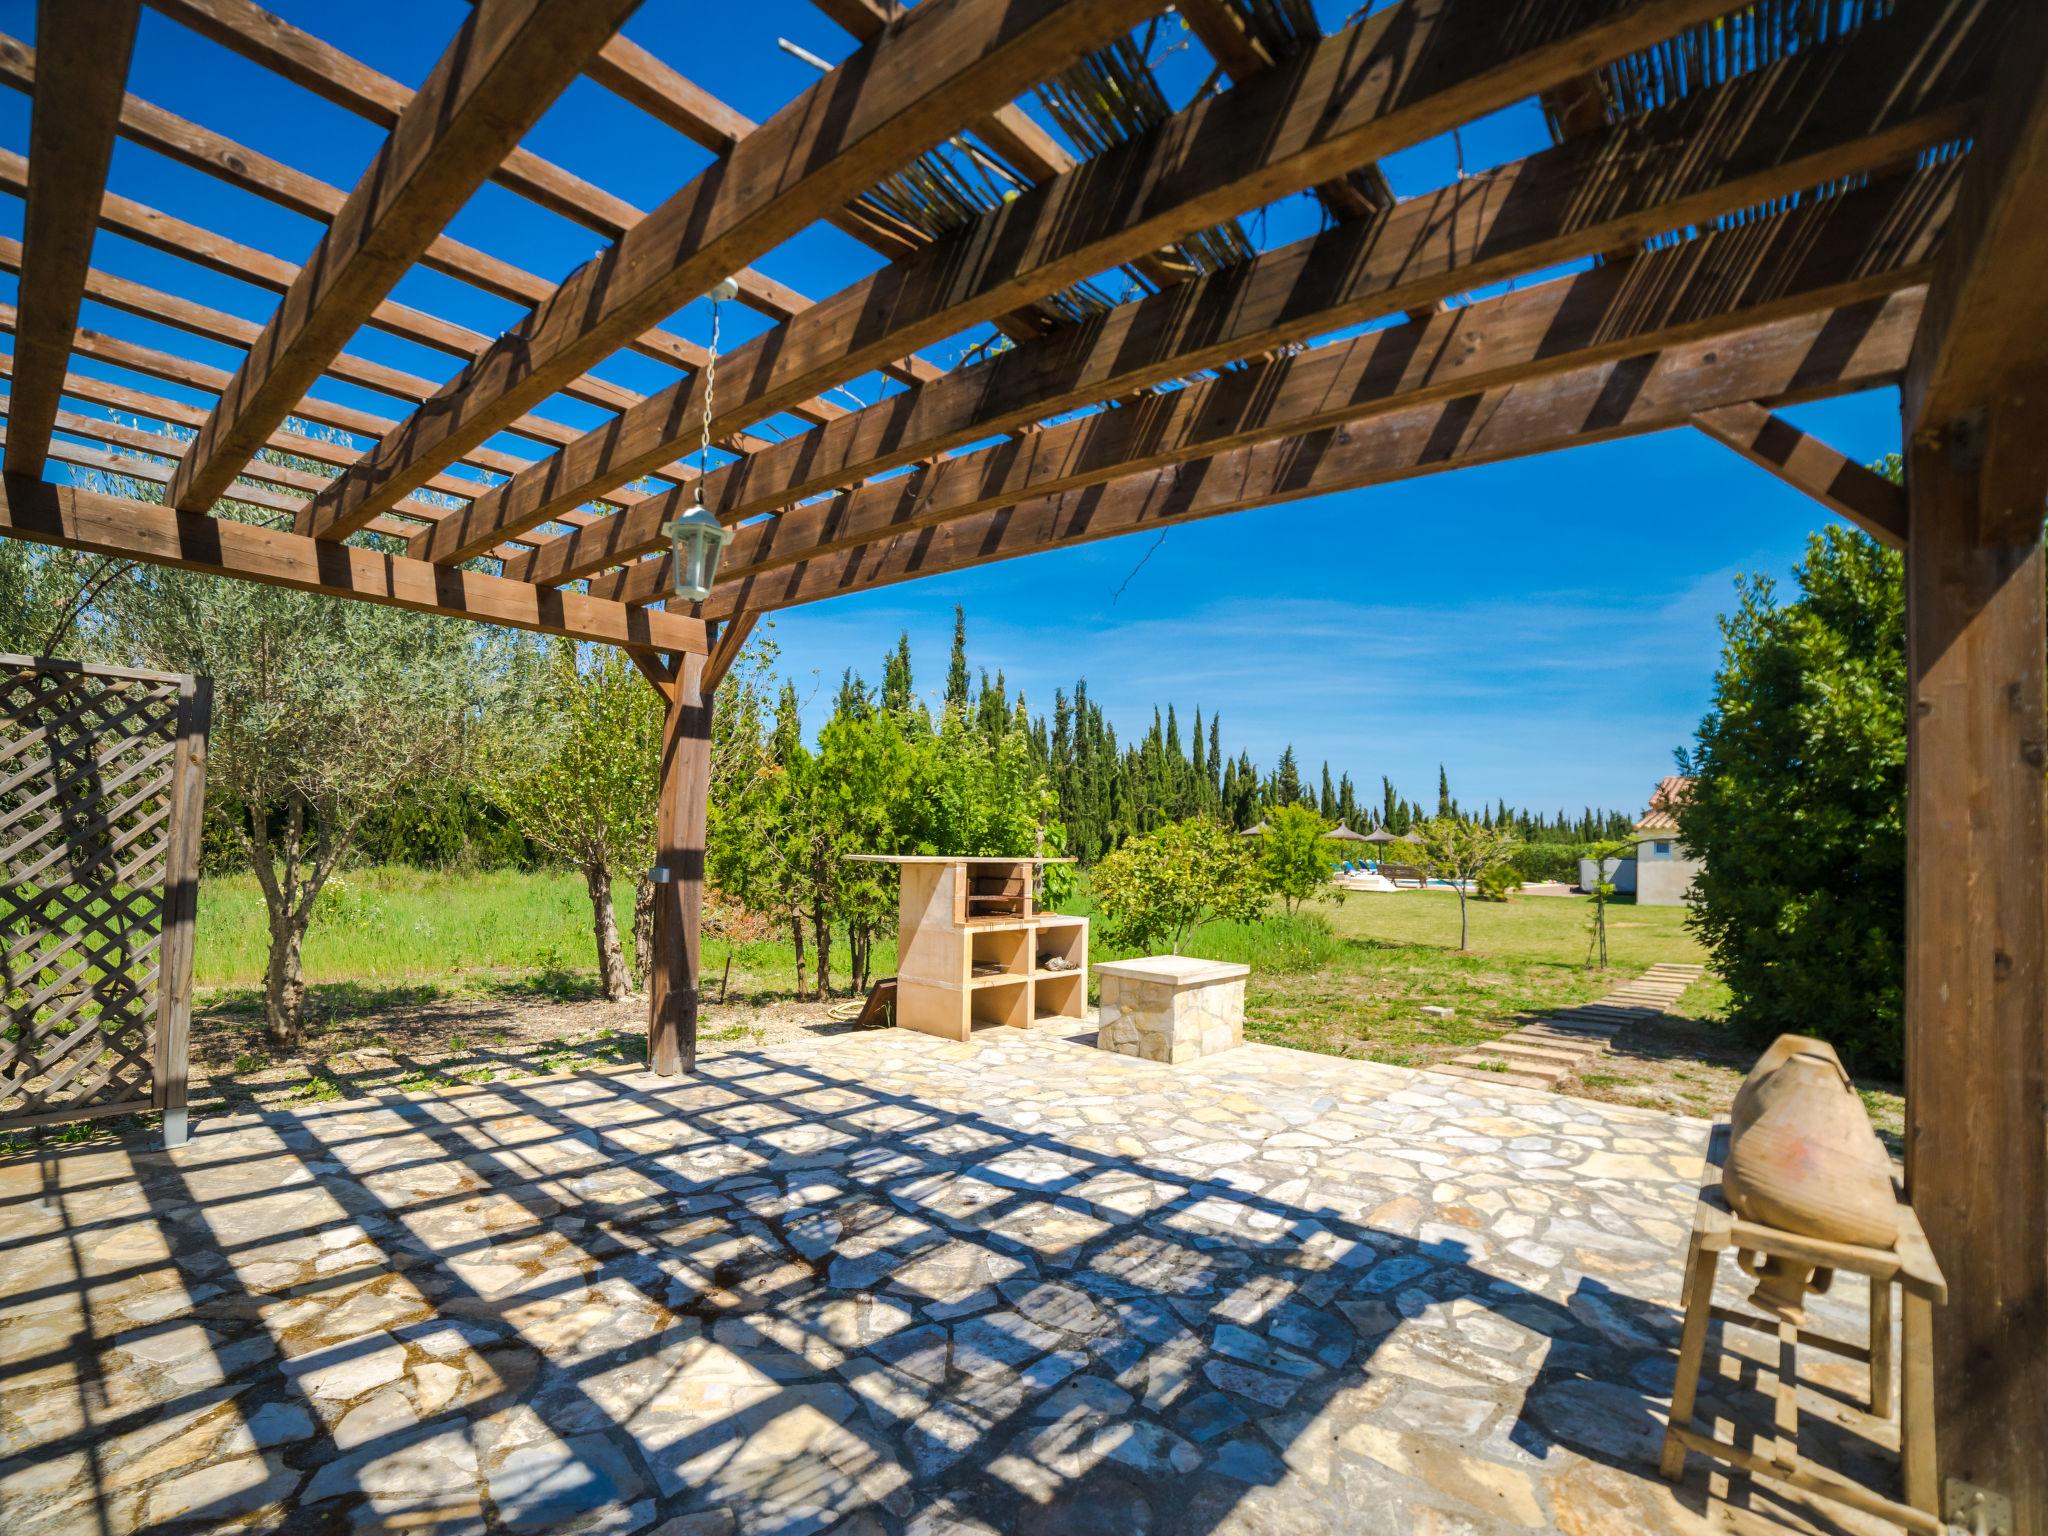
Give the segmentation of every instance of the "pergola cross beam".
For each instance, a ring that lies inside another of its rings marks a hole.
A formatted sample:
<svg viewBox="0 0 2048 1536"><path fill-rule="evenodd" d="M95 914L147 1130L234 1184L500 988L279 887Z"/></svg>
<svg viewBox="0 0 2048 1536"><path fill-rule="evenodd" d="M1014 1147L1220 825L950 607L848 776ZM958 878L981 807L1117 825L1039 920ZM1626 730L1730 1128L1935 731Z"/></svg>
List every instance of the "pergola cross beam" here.
<svg viewBox="0 0 2048 1536"><path fill-rule="evenodd" d="M1953 9L1889 19L1596 137L1536 154L1173 290L1120 306L1087 325L1044 338L711 472L702 486L708 503L729 523L1032 420L1377 316L1433 308L1438 301L1534 267L1553 264L1900 158L1963 131L1983 72L1982 27L1929 51L1924 30ZM665 444L635 431L641 414L689 419L683 403L657 397L623 416L616 432L595 434L481 497L469 518L469 538L512 532L558 513ZM509 574L554 583L658 550L668 506L656 502L547 545ZM737 352L725 367L743 380L783 368L806 346L802 322ZM851 289L850 311L903 314L903 293L882 278ZM744 403L717 417L726 426L752 414Z"/></svg>
<svg viewBox="0 0 2048 1536"><path fill-rule="evenodd" d="M6 473L36 476L41 473L90 264L99 202L107 178L139 12L139 0L113 0L94 6L46 0L38 6L38 38L47 62L32 97L20 301L29 315L16 334L16 411L4 459Z"/></svg>
<svg viewBox="0 0 2048 1536"><path fill-rule="evenodd" d="M1259 443L968 516L719 588L702 608L709 620L737 611L764 612L1184 522L1376 485L1429 473L1683 426L1700 410L1761 397L1778 403L1867 389L1896 376L1904 362L1921 309L1923 287L1840 310L1786 319L1656 353L1583 367L1542 380L1465 394L1380 416L1364 432L1343 427Z"/></svg>
<svg viewBox="0 0 2048 1536"><path fill-rule="evenodd" d="M280 304L180 464L167 499L181 511L202 512L218 499L263 441L457 212L636 5L637 0L594 0L564 7L538 0L482 0L414 96Z"/></svg>
<svg viewBox="0 0 2048 1536"><path fill-rule="evenodd" d="M461 451L653 322L813 222L818 207L847 199L952 131L989 98L1005 99L1156 9L1156 0L1017 0L998 6L937 0L824 78L563 282L555 292L311 506L300 529L321 538L343 538Z"/></svg>
<svg viewBox="0 0 2048 1536"><path fill-rule="evenodd" d="M624 605L475 572L438 567L402 557L301 536L287 531L9 475L0 486L0 534L71 549L341 597L608 644L701 653L706 649L704 625L696 618Z"/></svg>

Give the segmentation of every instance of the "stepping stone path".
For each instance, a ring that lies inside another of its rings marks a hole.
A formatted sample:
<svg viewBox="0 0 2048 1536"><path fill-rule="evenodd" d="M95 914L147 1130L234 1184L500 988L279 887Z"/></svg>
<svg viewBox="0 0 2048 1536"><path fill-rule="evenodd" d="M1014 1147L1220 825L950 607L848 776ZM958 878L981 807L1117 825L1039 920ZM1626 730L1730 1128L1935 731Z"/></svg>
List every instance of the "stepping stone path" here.
<svg viewBox="0 0 2048 1536"><path fill-rule="evenodd" d="M1562 1010L1430 1070L1448 1075L1550 1090L1590 1061L1609 1052L1613 1036L1623 1027L1669 1011L1704 970L1699 964L1658 963L1637 978L1594 1003Z"/></svg>

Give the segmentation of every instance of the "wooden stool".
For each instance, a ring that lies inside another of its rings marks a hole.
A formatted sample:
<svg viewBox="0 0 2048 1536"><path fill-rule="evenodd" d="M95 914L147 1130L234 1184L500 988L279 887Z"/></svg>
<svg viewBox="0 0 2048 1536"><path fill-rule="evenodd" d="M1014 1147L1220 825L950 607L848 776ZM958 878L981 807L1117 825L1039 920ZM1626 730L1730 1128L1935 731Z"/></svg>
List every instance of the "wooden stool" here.
<svg viewBox="0 0 2048 1536"><path fill-rule="evenodd" d="M1931 1307L1946 1300L1946 1287L1911 1206L1899 1198L1899 1237L1890 1251L1830 1242L1746 1221L1730 1211L1720 1186L1729 1140L1729 1124L1722 1120L1712 1130L1687 1254L1680 1359L1659 1470L1672 1481L1681 1478L1688 1449L1757 1476L1774 1479L1893 1521L1912 1531L1941 1536L1934 1458L1931 1365ZM1870 1365L1870 1411L1879 1418L1891 1419L1895 1373L1901 1388L1899 1417L1905 1503L1891 1500L1799 1456L1796 1351L1802 1345ZM1775 1256L1824 1270L1865 1274L1871 1283L1868 1343L1835 1339L1782 1318L1759 1317L1713 1303L1719 1256L1729 1252ZM1755 1452L1693 1428L1693 1413L1710 1319L1777 1337L1775 1444L1760 1435ZM1891 1339L1894 1284L1901 1292L1902 1356L1895 1362Z"/></svg>

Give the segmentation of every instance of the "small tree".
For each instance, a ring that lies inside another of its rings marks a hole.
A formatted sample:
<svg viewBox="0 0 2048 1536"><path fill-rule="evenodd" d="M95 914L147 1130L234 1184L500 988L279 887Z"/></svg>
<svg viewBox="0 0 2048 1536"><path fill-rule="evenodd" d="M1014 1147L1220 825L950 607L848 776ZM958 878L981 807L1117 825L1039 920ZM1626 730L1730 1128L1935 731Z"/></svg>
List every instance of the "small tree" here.
<svg viewBox="0 0 2048 1536"><path fill-rule="evenodd" d="M1259 915L1269 894L1253 853L1231 830L1208 818L1191 818L1130 839L1096 865L1094 887L1110 941L1121 946L1148 951L1163 942L1177 955L1188 935L1203 923L1215 918L1248 921Z"/></svg>
<svg viewBox="0 0 2048 1536"><path fill-rule="evenodd" d="M551 647L533 713L497 742L490 782L493 796L531 841L576 864L590 898L600 982L607 1000L618 1001L629 995L630 983L612 899L614 879L628 871L643 886L654 855L664 704L623 651L595 646L585 661L574 644L562 640ZM636 954L637 967L644 971L645 951Z"/></svg>
<svg viewBox="0 0 2048 1536"><path fill-rule="evenodd" d="M1509 860L1519 843L1504 829L1491 828L1457 816L1443 815L1416 824L1411 834L1417 839L1415 860L1431 877L1452 881L1460 898L1460 951L1469 948L1468 883L1476 884L1487 872Z"/></svg>
<svg viewBox="0 0 2048 1536"><path fill-rule="evenodd" d="M1329 890L1332 878L1330 859L1323 840L1332 827L1317 811L1304 803L1280 806L1265 813L1267 829L1259 840L1257 862L1268 888L1279 897L1290 917L1300 904Z"/></svg>
<svg viewBox="0 0 2048 1536"><path fill-rule="evenodd" d="M1633 844L1625 840L1599 842L1589 845L1585 853L1594 863L1595 877L1591 893L1593 900L1591 917L1589 921L1589 949L1586 964L1596 966L1603 971L1608 965L1606 907L1616 892L1616 885L1608 878L1607 865L1632 851Z"/></svg>

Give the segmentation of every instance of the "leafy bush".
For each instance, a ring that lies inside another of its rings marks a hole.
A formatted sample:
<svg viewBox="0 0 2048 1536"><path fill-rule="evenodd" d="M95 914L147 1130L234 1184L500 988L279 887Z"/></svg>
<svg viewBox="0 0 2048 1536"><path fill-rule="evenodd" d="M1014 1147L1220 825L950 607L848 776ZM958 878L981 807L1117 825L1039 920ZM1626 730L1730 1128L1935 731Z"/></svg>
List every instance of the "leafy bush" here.
<svg viewBox="0 0 2048 1536"><path fill-rule="evenodd" d="M1575 885L1579 872L1579 860L1585 850L1585 845L1577 843L1522 843L1510 856L1508 867L1521 882L1560 881Z"/></svg>
<svg viewBox="0 0 2048 1536"><path fill-rule="evenodd" d="M1249 922L1262 912L1268 892L1252 851L1229 829L1207 818L1192 818L1131 839L1099 862L1094 873L1094 893L1104 919L1105 936L1113 945L1143 952L1165 944L1176 955L1192 930L1213 918Z"/></svg>
<svg viewBox="0 0 2048 1536"><path fill-rule="evenodd" d="M1486 870L1477 878L1475 896L1481 901L1505 903L1520 883L1520 878L1509 865L1499 865Z"/></svg>
<svg viewBox="0 0 2048 1536"><path fill-rule="evenodd" d="M1301 903L1330 889L1332 877L1330 847L1323 840L1332 827L1313 808L1305 804L1288 804L1269 811L1265 818L1267 829L1260 838L1257 858L1261 874L1271 892L1280 897L1290 917Z"/></svg>
<svg viewBox="0 0 2048 1536"><path fill-rule="evenodd" d="M1712 707L1680 765L1696 777L1690 796L1678 809L1681 837L1701 861L1693 922L1731 991L1730 1022L1758 1043L1790 1030L1829 1039L1853 1071L1901 1072L1905 853L1905 671L1902 557L1851 531L1832 529L1813 537L1797 573L1802 599L1780 605L1768 580L1742 583L1738 611L1721 619L1724 645Z"/></svg>

